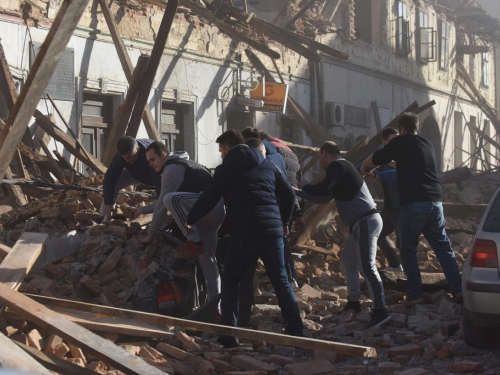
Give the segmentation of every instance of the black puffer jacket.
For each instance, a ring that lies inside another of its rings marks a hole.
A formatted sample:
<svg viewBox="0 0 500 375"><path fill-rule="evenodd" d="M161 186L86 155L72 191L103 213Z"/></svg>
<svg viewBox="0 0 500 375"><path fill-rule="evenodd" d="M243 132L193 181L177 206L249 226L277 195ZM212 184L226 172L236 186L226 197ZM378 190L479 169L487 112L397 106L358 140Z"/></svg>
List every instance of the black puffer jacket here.
<svg viewBox="0 0 500 375"><path fill-rule="evenodd" d="M215 169L214 177L210 182L208 187L199 198L188 215L187 222L190 226L206 216L223 196L225 202L227 218L231 226L231 238L239 240L267 237L283 237L283 225L288 225L294 205L295 195L294 191L283 175L272 161L265 160L259 150L242 145L238 145L231 149L223 160L222 164ZM280 197L279 206L277 202L276 196Z"/></svg>

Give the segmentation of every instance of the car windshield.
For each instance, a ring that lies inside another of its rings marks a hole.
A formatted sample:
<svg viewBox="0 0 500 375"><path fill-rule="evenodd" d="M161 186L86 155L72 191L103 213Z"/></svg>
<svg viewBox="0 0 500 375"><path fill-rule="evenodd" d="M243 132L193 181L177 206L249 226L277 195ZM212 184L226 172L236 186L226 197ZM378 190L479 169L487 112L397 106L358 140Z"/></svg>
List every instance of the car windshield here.
<svg viewBox="0 0 500 375"><path fill-rule="evenodd" d="M496 194L495 199L494 197L494 202L490 203L491 204L491 208L487 216L482 229L483 231L488 232L500 233L500 194Z"/></svg>

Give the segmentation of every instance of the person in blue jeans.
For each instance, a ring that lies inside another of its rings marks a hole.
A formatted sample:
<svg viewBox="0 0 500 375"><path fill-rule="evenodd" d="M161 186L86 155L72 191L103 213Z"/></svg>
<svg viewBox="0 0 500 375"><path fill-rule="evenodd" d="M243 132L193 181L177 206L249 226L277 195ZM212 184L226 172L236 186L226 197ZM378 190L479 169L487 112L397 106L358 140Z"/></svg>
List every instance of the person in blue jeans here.
<svg viewBox="0 0 500 375"><path fill-rule="evenodd" d="M263 260L266 271L277 296L288 333L294 336L303 336L303 323L300 317L299 308L285 269L283 242L283 237L287 235L289 222L294 207L295 193L285 176L274 163L266 159L258 149L249 147L243 143L243 138L238 131L228 130L216 139L223 161L216 169L212 180L193 206L187 218L187 225L193 225L211 211L223 197L226 208L226 214L231 226L231 234L226 253L221 283L221 325L236 326L237 322L239 301L238 296L241 281L249 264L255 263L259 256ZM217 340L226 347L234 347L238 345L238 341L235 337L221 336ZM281 197L277 203L276 196Z"/></svg>
<svg viewBox="0 0 500 375"><path fill-rule="evenodd" d="M418 118L414 113L404 113L398 121L399 136L393 139L383 148L377 151L363 163L361 170L362 174L367 174L374 168L379 165L395 161L397 166L396 170L400 189L401 206L400 225L401 244L400 253L402 266L407 278L406 288L407 292L406 307L424 303L422 281L417 259L417 250L420 234L423 234L433 249L447 279L450 291L457 302L462 303L462 290L461 279L457 262L449 239L446 234L442 203L442 195L441 186L437 176L435 152L431 142L417 134Z"/></svg>

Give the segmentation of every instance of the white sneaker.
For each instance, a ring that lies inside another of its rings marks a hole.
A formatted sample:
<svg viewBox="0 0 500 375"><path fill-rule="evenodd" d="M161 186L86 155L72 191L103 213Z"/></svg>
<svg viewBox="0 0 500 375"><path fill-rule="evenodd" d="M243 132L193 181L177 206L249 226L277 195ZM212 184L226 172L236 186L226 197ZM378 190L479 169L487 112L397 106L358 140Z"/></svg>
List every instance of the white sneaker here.
<svg viewBox="0 0 500 375"><path fill-rule="evenodd" d="M397 266L399 267L389 267L391 266L386 267L383 271L388 272L386 271L395 272L403 272L403 269L401 265Z"/></svg>

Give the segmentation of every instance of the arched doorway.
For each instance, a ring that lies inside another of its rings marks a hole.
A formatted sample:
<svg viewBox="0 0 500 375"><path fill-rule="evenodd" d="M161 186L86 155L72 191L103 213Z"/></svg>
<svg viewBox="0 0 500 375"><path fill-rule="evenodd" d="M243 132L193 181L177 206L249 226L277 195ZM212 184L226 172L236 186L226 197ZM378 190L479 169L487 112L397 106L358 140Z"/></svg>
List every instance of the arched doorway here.
<svg viewBox="0 0 500 375"><path fill-rule="evenodd" d="M443 159L442 150L441 135L438 123L433 117L427 117L422 124L420 128L420 135L425 138L429 140L432 144L435 150L437 169L438 173L442 171Z"/></svg>

